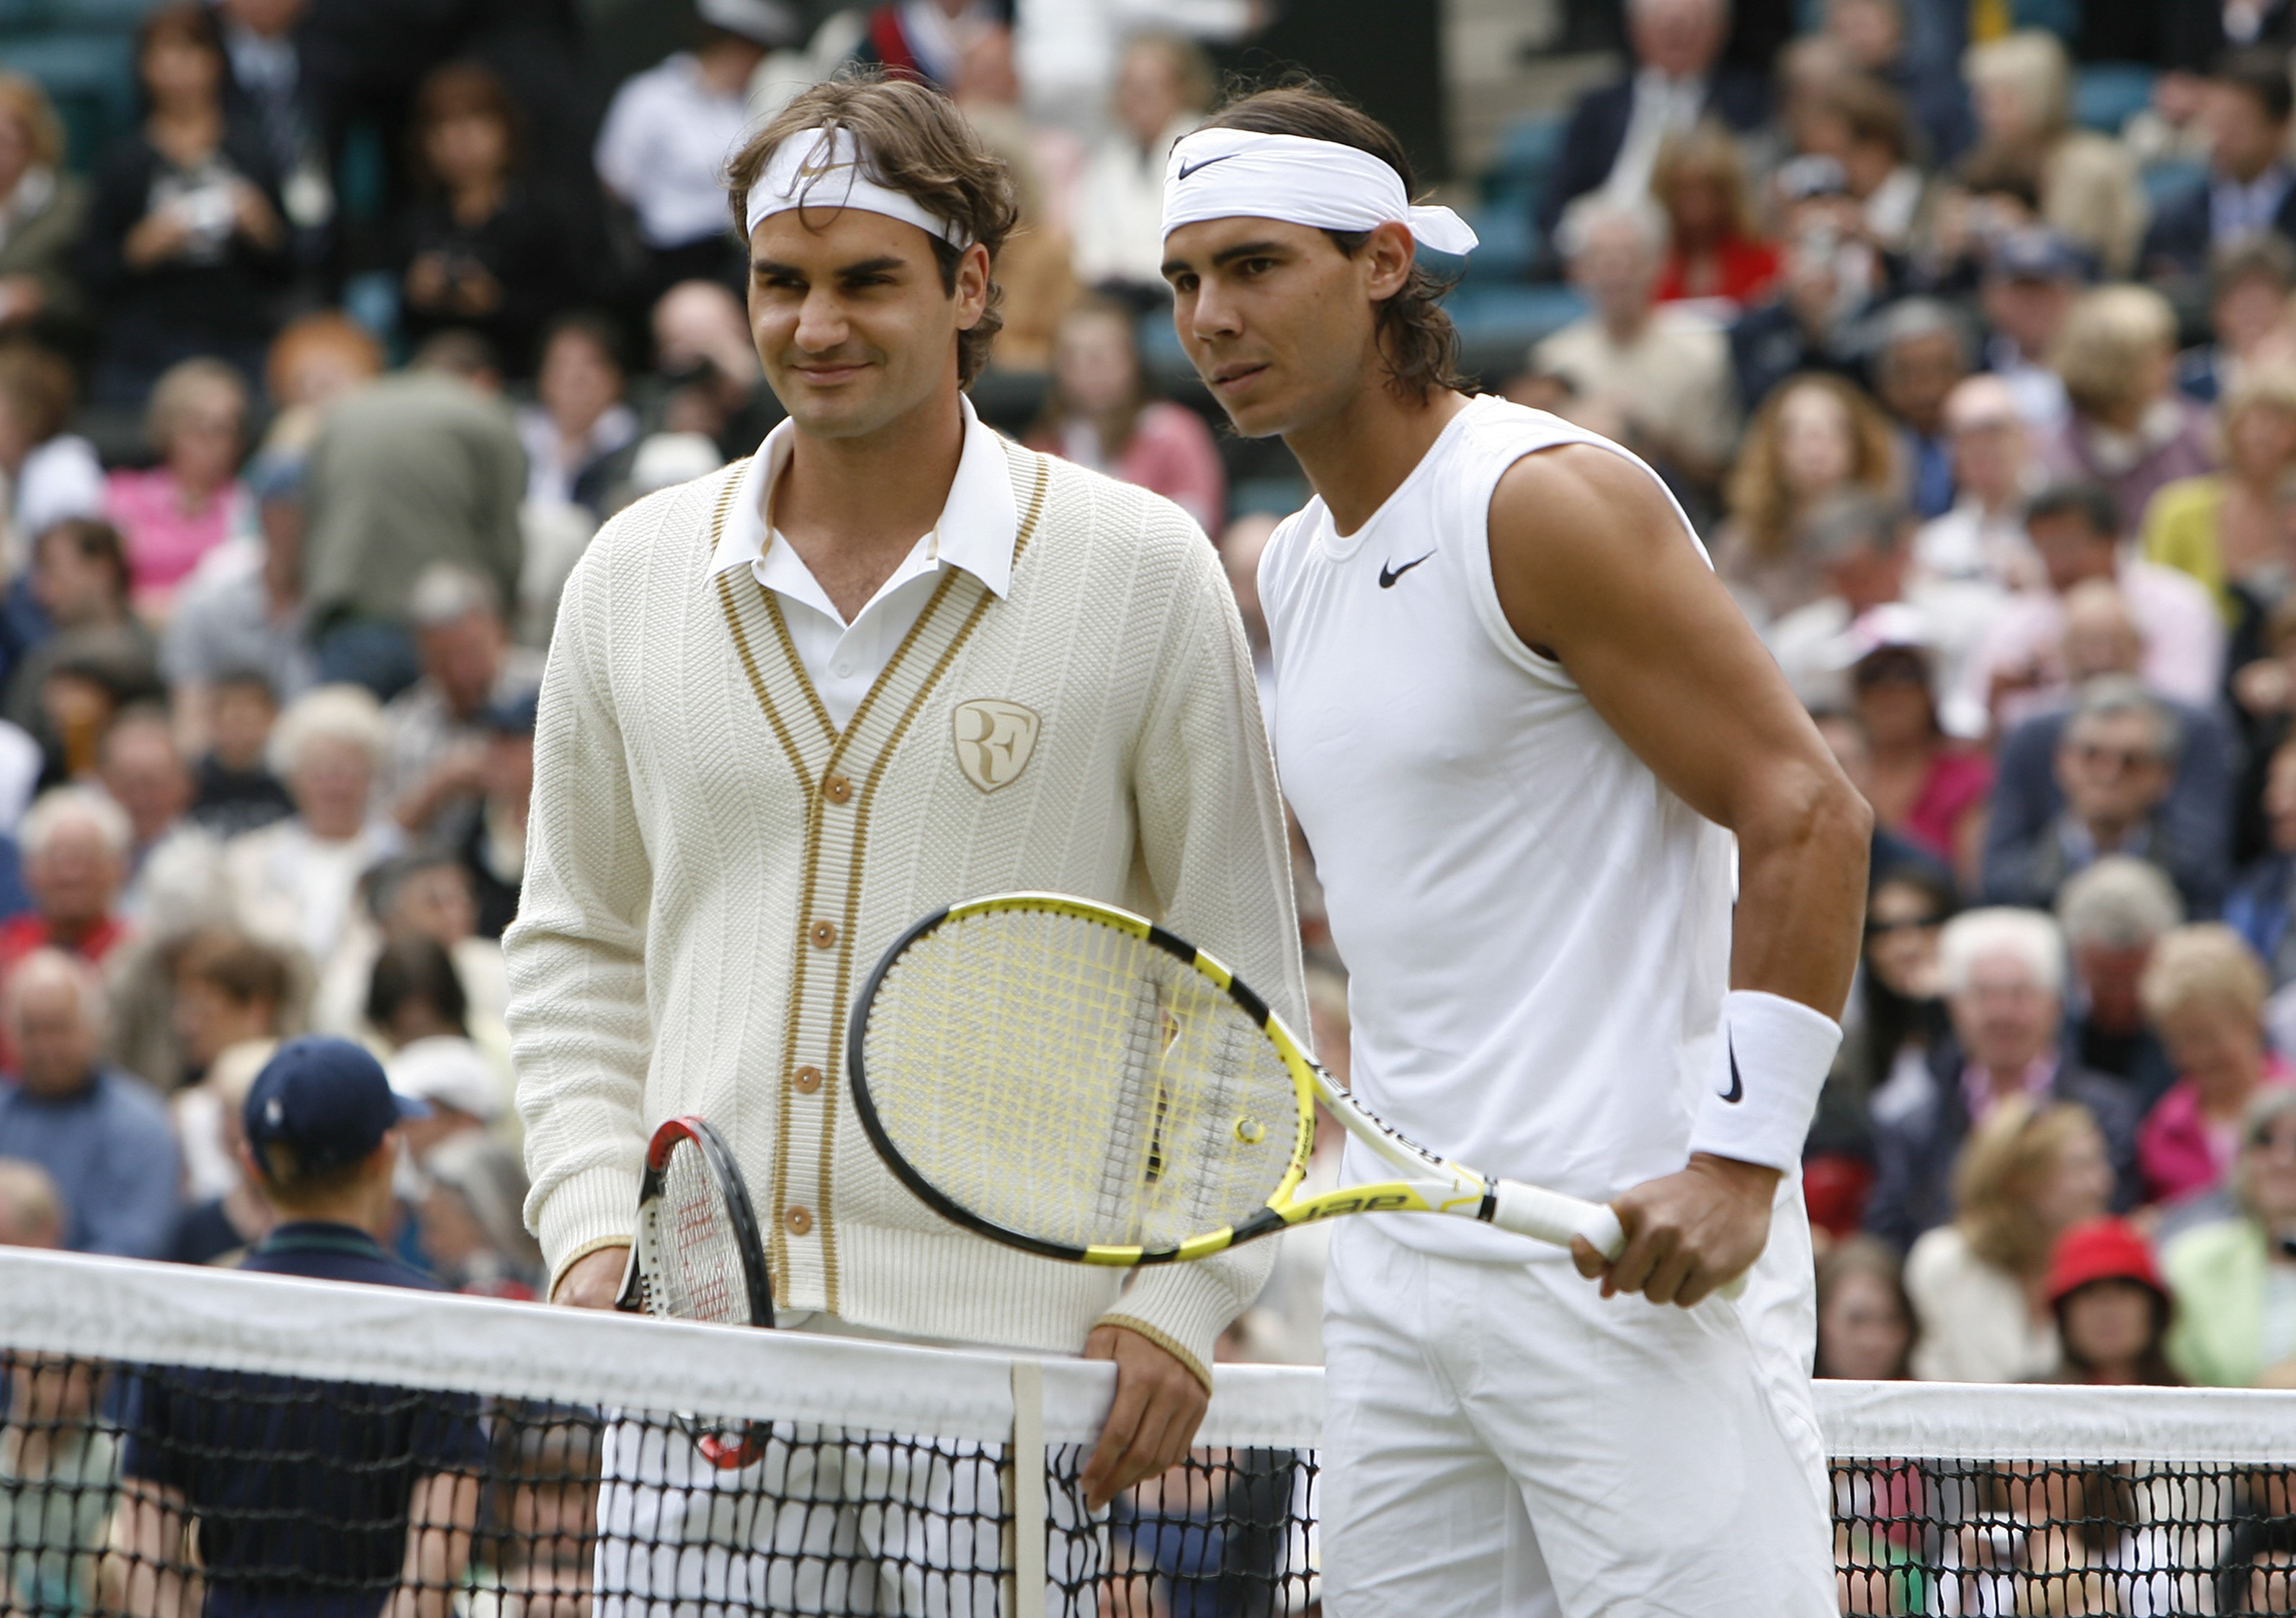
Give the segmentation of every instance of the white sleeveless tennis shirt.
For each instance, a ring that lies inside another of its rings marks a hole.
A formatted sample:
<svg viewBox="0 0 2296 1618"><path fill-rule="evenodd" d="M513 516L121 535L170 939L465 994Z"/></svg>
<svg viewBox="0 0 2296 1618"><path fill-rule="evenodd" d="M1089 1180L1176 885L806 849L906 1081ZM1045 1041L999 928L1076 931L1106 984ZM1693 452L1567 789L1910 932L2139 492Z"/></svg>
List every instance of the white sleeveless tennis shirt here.
<svg viewBox="0 0 2296 1618"><path fill-rule="evenodd" d="M1487 515L1498 478L1520 456L1566 442L1627 451L1546 414L1486 396L1461 410L1411 474L1357 533L1341 537L1320 497L1284 522L1265 552L1259 582L1274 645L1274 735L1280 780L1313 849L1335 943L1350 973L1353 1087L1404 1133L1483 1170L1599 1200L1684 1165L1693 1106L1725 994L1734 883L1734 839L1668 790L1594 710L1561 665L1524 647L1505 620L1491 575ZM1453 1220L1396 1218L1382 1233L1439 1253L1521 1262L1521 1239ZM1370 1152L1350 1141L1344 1170L1354 1179L1390 1177Z"/></svg>

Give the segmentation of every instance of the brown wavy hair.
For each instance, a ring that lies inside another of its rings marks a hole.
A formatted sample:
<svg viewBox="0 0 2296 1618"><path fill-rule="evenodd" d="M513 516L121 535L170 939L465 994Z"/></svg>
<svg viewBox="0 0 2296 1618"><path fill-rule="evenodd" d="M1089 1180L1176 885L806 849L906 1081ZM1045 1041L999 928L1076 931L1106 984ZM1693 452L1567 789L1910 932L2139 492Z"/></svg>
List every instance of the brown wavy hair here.
<svg viewBox="0 0 2296 1618"><path fill-rule="evenodd" d="M2059 1157L2083 1132L2095 1133L2098 1128L2088 1110L2075 1102L2037 1104L2024 1095L2004 1098L1966 1140L1954 1171L1955 1222L1973 1255L2024 1279L2038 1277L2046 1269L2054 1236L2033 1217L2032 1200L2054 1171Z"/></svg>
<svg viewBox="0 0 2296 1618"><path fill-rule="evenodd" d="M1731 515L1747 534L1755 553L1766 559L1777 559L1789 548L1799 517L1782 466L1779 422L1785 401L1796 391L1815 388L1839 401L1850 419L1853 441L1851 484L1884 500L1895 496L1898 477L1897 451L1889 422L1876 404L1852 382L1825 372L1801 372L1781 382L1765 398L1746 434L1728 483L1727 500Z"/></svg>
<svg viewBox="0 0 2296 1618"><path fill-rule="evenodd" d="M913 198L931 215L951 222L988 251L992 270L986 308L979 323L957 335L959 385L969 385L985 368L1004 319L1000 308L1004 290L992 279L996 260L1020 218L1016 185L1009 165L989 150L947 96L914 78L887 77L880 69L850 69L800 94L729 160L726 178L734 229L746 243L749 193L782 142L813 127L848 129L870 159L876 180ZM935 237L931 242L946 291L953 295L963 251Z"/></svg>
<svg viewBox="0 0 2296 1618"><path fill-rule="evenodd" d="M1378 157L1401 177L1406 195L1417 198L1417 186L1408 156L1397 136L1381 123L1310 78L1241 94L1212 114L1204 127L1307 137L1349 146ZM1378 332L1389 370L1389 386L1400 395L1423 400L1438 390L1472 391L1472 383L1459 373L1459 333L1441 301L1453 281L1415 261L1403 289L1378 304ZM1370 232L1324 232L1342 253L1354 258L1369 240Z"/></svg>

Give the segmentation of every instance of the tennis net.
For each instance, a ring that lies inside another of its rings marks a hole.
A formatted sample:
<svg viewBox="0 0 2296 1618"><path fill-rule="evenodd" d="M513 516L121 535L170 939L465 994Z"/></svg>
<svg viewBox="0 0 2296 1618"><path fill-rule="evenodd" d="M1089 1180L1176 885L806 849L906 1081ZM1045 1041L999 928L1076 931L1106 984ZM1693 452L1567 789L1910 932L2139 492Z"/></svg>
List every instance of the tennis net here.
<svg viewBox="0 0 2296 1618"><path fill-rule="evenodd" d="M1 1250L0 1613L237 1618L724 1618L760 1614L1264 1618L1318 1610L1320 1373L1226 1367L1190 1461L1100 1515L1085 1511L1077 1482L1111 1391L1110 1367L552 1310L521 1304ZM2296 1614L2296 1394L1823 1384L1843 1611L1878 1614Z"/></svg>

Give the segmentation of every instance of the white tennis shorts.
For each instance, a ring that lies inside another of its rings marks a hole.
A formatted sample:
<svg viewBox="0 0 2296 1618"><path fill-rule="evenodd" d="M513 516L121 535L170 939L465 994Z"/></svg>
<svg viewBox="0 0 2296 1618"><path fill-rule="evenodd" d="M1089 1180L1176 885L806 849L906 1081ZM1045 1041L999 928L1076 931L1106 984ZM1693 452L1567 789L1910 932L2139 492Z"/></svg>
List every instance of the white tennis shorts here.
<svg viewBox="0 0 2296 1618"><path fill-rule="evenodd" d="M1624 1296L1604 1301L1559 1252L1508 1267L1435 1255L1400 1244L1374 1218L1341 1220L1326 1281L1326 1407L1322 1542L1326 1606L1332 1618L1835 1618L1824 1452L1808 1385L1815 1327L1810 1247L1795 1183L1783 1185L1771 1241L1741 1300L1710 1300L1690 1311Z"/></svg>

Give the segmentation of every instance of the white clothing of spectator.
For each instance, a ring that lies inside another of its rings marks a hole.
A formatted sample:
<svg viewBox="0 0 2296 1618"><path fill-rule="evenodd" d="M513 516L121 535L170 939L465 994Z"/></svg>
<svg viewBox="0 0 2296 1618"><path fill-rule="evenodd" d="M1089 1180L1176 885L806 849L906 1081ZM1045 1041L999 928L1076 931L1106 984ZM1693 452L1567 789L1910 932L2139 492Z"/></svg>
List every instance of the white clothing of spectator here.
<svg viewBox="0 0 2296 1618"><path fill-rule="evenodd" d="M774 0L701 0L696 10L712 32L700 52L680 52L624 81L612 99L594 149L594 164L605 188L632 210L642 240L654 250L675 250L721 235L730 229L722 177L726 161L742 144L750 126L748 83L769 50L793 39L800 30L795 9Z"/></svg>
<svg viewBox="0 0 2296 1618"><path fill-rule="evenodd" d="M1070 214L1074 272L1082 283L1162 287L1163 236L1161 217L1164 171L1172 144L1200 124L1214 92L1210 64L1197 46L1176 37L1152 34L1134 39L1125 46L1113 94L1114 129L1093 151L1078 179Z"/></svg>
<svg viewBox="0 0 2296 1618"><path fill-rule="evenodd" d="M2014 591L2046 587L2046 574L2024 526L2024 501L2038 486L2040 472L2013 389L1999 376L1986 374L1966 378L1947 397L1942 423L1954 474L1955 501L1949 510L1923 525L1914 538L1914 560L1919 571L1938 578L1988 581Z"/></svg>
<svg viewBox="0 0 2296 1618"><path fill-rule="evenodd" d="M380 760L382 800L401 827L412 834L428 831L447 806L478 794L480 756L483 753L483 715L490 706L532 694L542 682L542 654L509 643L503 605L491 579L473 571L441 563L423 571L410 595L408 616L415 637L423 674L382 711L384 743Z"/></svg>
<svg viewBox="0 0 2296 1618"><path fill-rule="evenodd" d="M56 522L71 518L102 518L104 476L94 447L86 439L72 433L58 433L28 452L14 481L11 522L26 542Z"/></svg>
<svg viewBox="0 0 2296 1618"><path fill-rule="evenodd" d="M1264 0L1017 0L1014 8L1015 57L1029 118L1036 123L1062 128L1090 142L1101 133L1123 40L1135 34L1157 29L1212 43L1234 42L1260 25L1269 10Z"/></svg>
<svg viewBox="0 0 2296 1618"><path fill-rule="evenodd" d="M1572 202L1557 234L1573 282L1595 307L1591 313L1542 341L1532 352L1534 369L1569 380L1581 398L1607 404L1624 416L1627 446L1696 484L1711 485L1725 468L1738 428L1736 398L1728 340L1712 320L1654 299L1669 234L1665 218L1648 199L1619 204L1599 192Z"/></svg>
<svg viewBox="0 0 2296 1618"><path fill-rule="evenodd" d="M299 947L314 963L328 960L345 928L359 880L371 866L398 851L405 839L395 824L369 811L384 736L381 709L363 688L340 685L317 687L287 708L275 727L270 748L272 768L286 784L298 809L295 816L235 838L226 849L226 872L244 924L259 937Z"/></svg>

